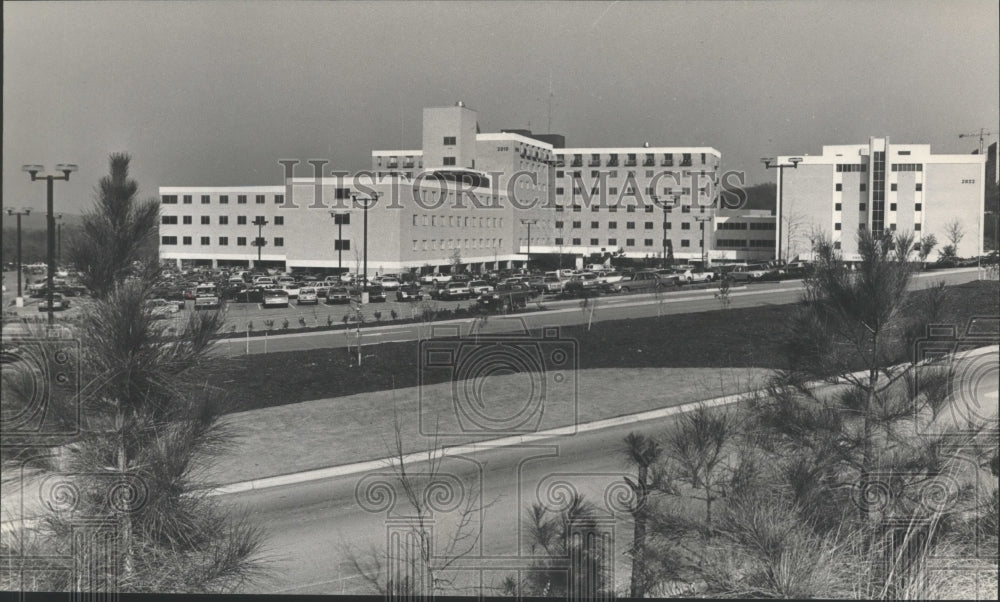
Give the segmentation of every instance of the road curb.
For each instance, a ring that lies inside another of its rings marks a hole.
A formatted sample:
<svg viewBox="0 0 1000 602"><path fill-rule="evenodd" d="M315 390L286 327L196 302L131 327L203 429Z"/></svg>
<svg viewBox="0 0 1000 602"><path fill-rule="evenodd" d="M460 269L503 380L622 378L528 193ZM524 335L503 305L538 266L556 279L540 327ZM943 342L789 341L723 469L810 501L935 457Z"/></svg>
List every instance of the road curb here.
<svg viewBox="0 0 1000 602"><path fill-rule="evenodd" d="M439 450L415 452L403 456L404 463L410 464L448 456L468 454L486 450L538 442L543 440L653 420L691 411L699 407L717 407L737 402L759 392L759 389L742 393L724 396L590 422L574 426L561 427L527 435L520 435L473 443L444 447ZM360 473L389 467L394 458L382 458L357 463L310 470L239 482L204 490L210 496L247 492ZM957 357L968 358L1000 351L1000 346L986 346L963 352ZM862 377L867 376L867 371L857 371L851 376ZM809 385L813 387L831 383L817 382Z"/></svg>

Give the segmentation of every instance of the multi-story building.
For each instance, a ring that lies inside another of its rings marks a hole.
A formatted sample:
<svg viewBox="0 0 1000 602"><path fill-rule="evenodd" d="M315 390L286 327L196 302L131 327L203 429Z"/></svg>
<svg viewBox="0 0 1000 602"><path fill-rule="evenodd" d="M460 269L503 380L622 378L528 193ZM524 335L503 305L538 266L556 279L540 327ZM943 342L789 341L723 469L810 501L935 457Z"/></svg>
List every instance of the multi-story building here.
<svg viewBox="0 0 1000 602"><path fill-rule="evenodd" d="M620 252L631 257L660 257L669 252L677 259L699 259L714 237L702 233L711 219L721 153L711 148L650 147L565 149L562 135L537 135L522 129L480 134L475 111L458 102L455 106L424 108L421 150L373 150L371 172L335 175L324 169L320 178L302 177L308 166L287 167L280 187L162 187L161 258L219 265L253 265L259 261L291 268L337 267L362 271L367 238L367 268L370 273L411 270L488 269L521 266L530 254L555 253L580 256L599 252ZM361 200L378 197L365 212Z"/></svg>
<svg viewBox="0 0 1000 602"><path fill-rule="evenodd" d="M720 209L714 215L714 238L711 254L711 260L762 262L774 259L776 240L776 218L769 210Z"/></svg>
<svg viewBox="0 0 1000 602"><path fill-rule="evenodd" d="M985 155L932 155L929 145L891 144L888 137L871 137L867 144L824 146L820 156L778 157L775 164L788 166L781 169L778 178L778 233L776 247L784 260L812 257L812 242L821 238L830 240L847 261L858 260L856 234L858 230L911 232L919 240L933 234L938 243L931 259L958 234L957 255L967 257L981 254L983 246L984 179L986 159Z"/></svg>

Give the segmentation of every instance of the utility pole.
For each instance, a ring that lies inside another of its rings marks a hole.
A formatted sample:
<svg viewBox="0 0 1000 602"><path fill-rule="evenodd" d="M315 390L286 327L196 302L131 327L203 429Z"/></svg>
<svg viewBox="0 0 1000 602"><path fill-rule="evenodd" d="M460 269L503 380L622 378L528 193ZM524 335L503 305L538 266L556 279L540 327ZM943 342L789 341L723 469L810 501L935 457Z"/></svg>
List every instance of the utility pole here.
<svg viewBox="0 0 1000 602"><path fill-rule="evenodd" d="M707 269L707 250L705 244L705 235L706 229L705 224L712 222L713 216L711 215L701 215L695 216L695 220L700 223L701 235L701 243L702 256L701 261L702 265L702 269Z"/></svg>
<svg viewBox="0 0 1000 602"><path fill-rule="evenodd" d="M789 163L785 164L772 164L776 160L773 158L761 158L761 161L764 165L766 169L779 169L778 188L778 194L776 228L776 260L781 266L782 258L782 231L783 191L784 187L783 174L784 169L790 166L796 169L798 164L804 160L800 157L792 157L788 159Z"/></svg>
<svg viewBox="0 0 1000 602"><path fill-rule="evenodd" d="M668 224L668 214L676 204L678 200L676 196L669 200L665 200L660 204L658 196L654 195L650 197L654 205L658 204L662 206L663 212L662 233L661 231L662 254L661 268L667 268L668 248L667 226Z"/></svg>
<svg viewBox="0 0 1000 602"><path fill-rule="evenodd" d="M257 216L252 224L258 226L258 236L253 242L253 246L256 246L258 250L258 263L257 267L259 270L262 257L262 249L267 243L262 234L262 228L269 223L264 216Z"/></svg>
<svg viewBox="0 0 1000 602"><path fill-rule="evenodd" d="M23 304L22 291L22 249L21 226L21 220L22 216L30 215L31 208L23 208L18 210L11 209L7 209L7 214L16 216L17 232L16 241L17 239L17 301L18 305Z"/></svg>
<svg viewBox="0 0 1000 602"><path fill-rule="evenodd" d="M984 151L984 138L996 135L985 128L980 128L979 133L973 133L959 134L959 139L963 138L978 137L979 143L979 154L982 155Z"/></svg>
<svg viewBox="0 0 1000 602"><path fill-rule="evenodd" d="M527 233L528 237L527 242L527 259L525 263L525 269L530 270L531 239L531 225L536 223L538 221L535 219L521 219L520 221L522 224L527 226Z"/></svg>
<svg viewBox="0 0 1000 602"><path fill-rule="evenodd" d="M47 195L47 267L46 290L48 322L51 326L54 322L54 285L53 280L55 269L55 239L54 194L54 182L58 180L69 181L71 173L77 171L78 167L74 164L57 164L54 170L62 172L63 176L57 176L50 174L38 174L45 169L40 165L23 165L21 170L29 173L32 182L42 179L46 181Z"/></svg>
<svg viewBox="0 0 1000 602"><path fill-rule="evenodd" d="M338 276L342 274L342 252L343 248L342 227L345 221L349 220L349 213L340 211L331 211L330 213L333 218L335 223L338 227L338 237L336 246L338 253Z"/></svg>
<svg viewBox="0 0 1000 602"><path fill-rule="evenodd" d="M363 265L364 272L362 277L363 279L363 292L368 293L367 263L368 237L367 238L368 226L368 210L371 205L377 203L382 193L375 192L370 197L362 197L352 193L352 199L355 206L360 202L363 203Z"/></svg>

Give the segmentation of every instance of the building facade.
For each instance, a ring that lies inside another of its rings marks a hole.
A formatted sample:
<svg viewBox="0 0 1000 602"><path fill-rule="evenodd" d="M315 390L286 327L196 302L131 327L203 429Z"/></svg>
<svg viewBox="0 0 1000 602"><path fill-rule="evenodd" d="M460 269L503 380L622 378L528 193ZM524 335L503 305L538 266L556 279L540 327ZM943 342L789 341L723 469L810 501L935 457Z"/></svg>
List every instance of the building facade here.
<svg viewBox="0 0 1000 602"><path fill-rule="evenodd" d="M609 251L636 258L659 258L667 254L680 261L710 257L715 231L713 205L717 197L721 153L710 147L564 148L563 136L514 130L480 134L475 111L459 103L453 106L424 108L421 150L372 150L370 172L336 174L325 168L319 177L303 177L311 168L307 164L290 167L282 185L259 187L161 187L160 255L163 259L217 265L252 266L259 262L291 268L338 268L362 272L367 238L367 272L446 271L454 267L476 271L522 266L529 252L584 256Z"/></svg>
<svg viewBox="0 0 1000 602"><path fill-rule="evenodd" d="M780 247L782 260L811 259L813 241L829 239L847 261L858 260L856 233L861 229L912 233L917 241L933 234L938 243L929 259L933 260L943 247L955 241L958 257L981 255L983 246L984 183L986 158L982 155L950 155L932 154L929 145L891 144L888 137L871 137L867 144L824 146L820 156L778 157L776 164L787 166L779 170L776 250ZM791 167L794 158L798 166Z"/></svg>

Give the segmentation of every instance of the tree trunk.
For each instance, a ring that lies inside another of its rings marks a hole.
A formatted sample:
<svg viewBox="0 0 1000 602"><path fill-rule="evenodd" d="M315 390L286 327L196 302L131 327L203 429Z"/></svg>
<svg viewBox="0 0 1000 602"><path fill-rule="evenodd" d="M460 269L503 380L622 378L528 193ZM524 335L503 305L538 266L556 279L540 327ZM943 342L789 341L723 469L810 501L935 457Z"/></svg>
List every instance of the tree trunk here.
<svg viewBox="0 0 1000 602"><path fill-rule="evenodd" d="M124 506L117 509L118 515L118 527L123 548L122 575L121 582L128 583L134 569L132 535L131 512L131 500L126 498L118 501ZM125 444L125 421L119 404L118 414L116 418L116 427L118 431L117 460L117 469L120 475L125 476L128 471L128 465Z"/></svg>
<svg viewBox="0 0 1000 602"><path fill-rule="evenodd" d="M637 510L633 515L634 525L634 530L632 552L632 567L630 587L630 598L640 598L645 596L646 580L645 546L646 532L646 511L645 504L648 494L647 482L648 478L648 469L644 466L640 466L638 475Z"/></svg>

